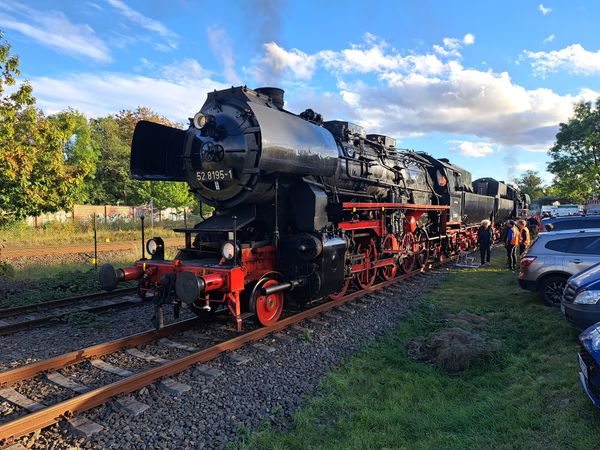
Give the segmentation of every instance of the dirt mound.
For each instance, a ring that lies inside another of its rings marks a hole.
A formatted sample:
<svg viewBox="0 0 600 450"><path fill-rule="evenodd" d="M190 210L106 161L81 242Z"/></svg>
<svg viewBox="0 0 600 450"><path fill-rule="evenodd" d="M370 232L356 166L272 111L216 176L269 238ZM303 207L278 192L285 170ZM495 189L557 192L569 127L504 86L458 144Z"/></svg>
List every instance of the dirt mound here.
<svg viewBox="0 0 600 450"><path fill-rule="evenodd" d="M481 330L485 328L488 322L488 318L466 311L462 311L455 314L449 314L444 318L451 322L455 325L469 329Z"/></svg>
<svg viewBox="0 0 600 450"><path fill-rule="evenodd" d="M417 360L434 363L448 372L455 373L466 370L485 355L499 348L501 344L499 341L488 339L482 336L460 328L447 328L434 333L427 338L416 338L408 343L408 351L410 356Z"/></svg>

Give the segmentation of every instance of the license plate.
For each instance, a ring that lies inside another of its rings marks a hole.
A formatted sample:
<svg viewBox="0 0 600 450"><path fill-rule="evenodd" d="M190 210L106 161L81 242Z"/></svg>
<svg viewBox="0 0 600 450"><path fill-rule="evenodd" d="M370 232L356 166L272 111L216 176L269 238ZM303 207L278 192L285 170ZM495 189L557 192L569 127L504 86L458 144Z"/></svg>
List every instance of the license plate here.
<svg viewBox="0 0 600 450"><path fill-rule="evenodd" d="M581 373L582 373L587 380L588 377L588 371L587 367L580 354L578 354L578 360Z"/></svg>
<svg viewBox="0 0 600 450"><path fill-rule="evenodd" d="M196 174L197 181L203 182L212 181L228 181L233 179L232 169L228 170L217 170L197 171Z"/></svg>
<svg viewBox="0 0 600 450"><path fill-rule="evenodd" d="M565 307L562 303L560 309L561 309L561 313L564 315L566 315L565 308Z"/></svg>

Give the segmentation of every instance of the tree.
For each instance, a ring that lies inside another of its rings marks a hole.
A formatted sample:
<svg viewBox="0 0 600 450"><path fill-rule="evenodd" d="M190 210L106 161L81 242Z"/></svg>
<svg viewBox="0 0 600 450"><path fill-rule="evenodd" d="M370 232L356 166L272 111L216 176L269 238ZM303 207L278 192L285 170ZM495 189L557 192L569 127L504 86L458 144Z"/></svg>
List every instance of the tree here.
<svg viewBox="0 0 600 450"><path fill-rule="evenodd" d="M526 170L521 176L516 179L516 184L520 191L524 193L529 195L532 201L534 201L544 196L545 194L545 187L543 184L543 179L539 175L538 171Z"/></svg>
<svg viewBox="0 0 600 450"><path fill-rule="evenodd" d="M75 167L82 169L85 174L83 181L73 192L72 199L73 203L83 203L88 202L91 196L91 182L95 176L96 168L99 157L99 153L97 148L92 147L91 132L87 118L81 113L71 109L67 110L51 116L48 118L59 131L65 139L63 143L63 152L66 163Z"/></svg>
<svg viewBox="0 0 600 450"><path fill-rule="evenodd" d="M3 40L0 32L0 221L19 219L31 215L56 211L69 205L72 201L73 193L83 181L85 169L67 163L64 154L64 144L67 139L63 131L58 128L36 108L31 85L25 81L17 86L16 79L19 75L19 58L11 53L11 46Z"/></svg>
<svg viewBox="0 0 600 450"><path fill-rule="evenodd" d="M549 154L553 161L548 164L548 171L555 175L556 191L562 197L571 201L582 203L598 194L600 179L600 96L595 103L589 102L581 102L576 104L574 108L574 115L565 123L561 123L554 146L549 150Z"/></svg>
<svg viewBox="0 0 600 450"><path fill-rule="evenodd" d="M136 111L124 110L113 116L113 115L91 121L92 137L92 145L100 155L95 176L92 198L95 203L114 203L118 202L130 205L145 203L151 198L157 207L161 209L169 207L182 208L193 204L194 200L188 189L187 183L165 182L144 182L132 179L129 170L130 149L135 127L140 120L146 120L174 127L179 126L145 107L139 107Z"/></svg>

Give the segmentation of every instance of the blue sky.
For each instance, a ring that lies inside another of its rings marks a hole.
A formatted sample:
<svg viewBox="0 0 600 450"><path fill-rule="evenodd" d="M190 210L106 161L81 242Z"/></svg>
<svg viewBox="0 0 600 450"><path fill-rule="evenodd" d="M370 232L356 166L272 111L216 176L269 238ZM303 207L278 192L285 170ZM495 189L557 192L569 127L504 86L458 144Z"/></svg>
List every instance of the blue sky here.
<svg viewBox="0 0 600 450"><path fill-rule="evenodd" d="M467 1L347 1L223 0L216 2L177 0L165 1L103 0L77 1L0 0L0 28L21 58L22 77L31 81L39 105L49 114L72 106L91 117L146 105L172 119L183 122L200 108L208 91L232 85L276 85L286 90L286 108L298 113L310 106L328 119L342 119L360 123L368 130L398 137L401 147L427 151L438 157L445 157L473 172L474 177L489 176L507 180L530 168L543 172L548 160L545 150L551 145L559 123L568 119L575 101L596 99L600 92L600 39L596 30L600 21L600 1L513 1L497 2Z"/></svg>

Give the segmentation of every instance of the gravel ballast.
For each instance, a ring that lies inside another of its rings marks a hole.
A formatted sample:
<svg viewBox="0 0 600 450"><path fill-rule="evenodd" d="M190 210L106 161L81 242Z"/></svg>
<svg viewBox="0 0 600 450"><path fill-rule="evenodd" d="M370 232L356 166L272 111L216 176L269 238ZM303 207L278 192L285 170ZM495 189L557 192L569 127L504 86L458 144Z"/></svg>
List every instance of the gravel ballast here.
<svg viewBox="0 0 600 450"><path fill-rule="evenodd" d="M182 395L174 395L155 383L132 394L134 399L151 407L139 416L132 416L113 401L85 413L84 417L103 426L105 430L86 438L76 438L64 424L55 425L30 438L20 439L21 443L31 448L71 449L76 448L111 449L143 448L180 449L220 448L244 434L258 429L266 421L277 427L287 427L291 416L301 406L303 396L315 393L321 377L349 355L394 327L421 298L422 293L436 286L452 268L448 267L417 275L406 281L332 311L334 317L319 316L316 321L304 321L297 328L284 330L279 338L270 336L260 341L265 347L248 346L176 375L171 378L192 388ZM115 313L107 327L96 331L59 326L2 338L2 370L32 358L41 359L95 343L123 336L147 329L151 312L149 306ZM133 356L119 352L102 359L113 364L134 371L154 364L139 360L131 364ZM169 359L181 357L185 351L153 343L139 348L146 352ZM189 333L170 340L203 347L210 345L210 340L192 340ZM74 368L61 371L82 383L97 384ZM216 377L205 376L206 369L213 369ZM32 350L26 348L33 342L38 342ZM115 378L104 374L103 381Z"/></svg>

